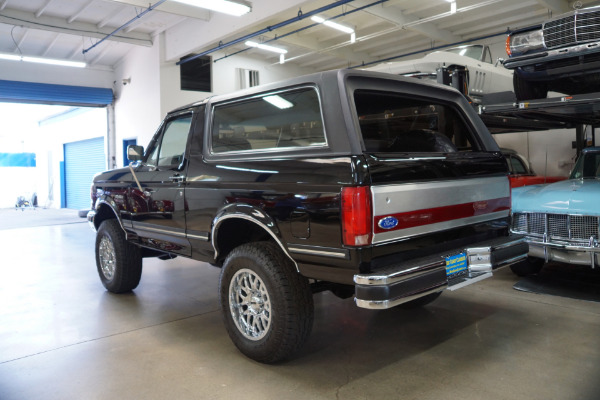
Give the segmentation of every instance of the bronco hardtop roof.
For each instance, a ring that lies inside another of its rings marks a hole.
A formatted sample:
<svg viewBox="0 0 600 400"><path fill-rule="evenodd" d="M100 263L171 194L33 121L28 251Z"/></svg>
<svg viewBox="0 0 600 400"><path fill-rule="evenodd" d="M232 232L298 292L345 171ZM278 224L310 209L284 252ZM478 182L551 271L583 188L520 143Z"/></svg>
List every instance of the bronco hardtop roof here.
<svg viewBox="0 0 600 400"><path fill-rule="evenodd" d="M174 109L169 113L175 113L204 104L208 102L220 102L253 95L287 88L296 86L309 85L323 86L324 84L329 83L328 87L335 82L343 84L349 77L360 77L382 79L405 83L411 86L416 85L427 87L433 90L444 90L459 93L456 89L436 83L398 75L386 73L353 69L338 69L296 77L272 83L257 86L225 94L210 96L202 100Z"/></svg>

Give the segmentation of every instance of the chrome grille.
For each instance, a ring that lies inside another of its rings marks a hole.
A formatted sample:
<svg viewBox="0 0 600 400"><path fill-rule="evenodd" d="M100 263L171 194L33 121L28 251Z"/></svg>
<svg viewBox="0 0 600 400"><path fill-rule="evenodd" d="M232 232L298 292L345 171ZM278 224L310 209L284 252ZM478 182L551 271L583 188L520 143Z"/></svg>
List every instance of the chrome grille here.
<svg viewBox="0 0 600 400"><path fill-rule="evenodd" d="M587 241L592 237L597 241L599 237L599 217L589 216L536 213L513 213L512 231L516 232L541 236L547 234L549 239Z"/></svg>
<svg viewBox="0 0 600 400"><path fill-rule="evenodd" d="M547 22L543 26L543 32L545 45L548 49L596 40L600 40L600 10L584 12L578 12Z"/></svg>
<svg viewBox="0 0 600 400"><path fill-rule="evenodd" d="M569 238L568 220L568 216L566 215L549 214L547 217L548 221L548 235L552 238Z"/></svg>
<svg viewBox="0 0 600 400"><path fill-rule="evenodd" d="M528 214L527 232L537 234L543 235L545 232L545 214L535 213L537 214Z"/></svg>
<svg viewBox="0 0 600 400"><path fill-rule="evenodd" d="M570 224L571 232L571 237L574 239L588 240L592 236L596 239L598 239L598 217L582 216L571 216Z"/></svg>

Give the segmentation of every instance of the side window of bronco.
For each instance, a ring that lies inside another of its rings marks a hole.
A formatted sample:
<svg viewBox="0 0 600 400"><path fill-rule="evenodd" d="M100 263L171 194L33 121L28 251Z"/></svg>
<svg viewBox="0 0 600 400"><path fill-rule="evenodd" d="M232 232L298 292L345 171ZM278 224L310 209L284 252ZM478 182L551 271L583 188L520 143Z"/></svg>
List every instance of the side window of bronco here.
<svg viewBox="0 0 600 400"><path fill-rule="evenodd" d="M471 131L458 110L451 104L444 103L436 99L423 99L413 98L393 92L366 90L355 90L354 98L364 145L367 152L384 152L409 153L416 152L439 153L450 153L460 151L478 151L478 146Z"/></svg>
<svg viewBox="0 0 600 400"><path fill-rule="evenodd" d="M189 134L192 117L190 114L184 116L172 119L166 122L162 133L156 141L151 149L146 162L149 165L161 167L167 167L181 164L185 152L188 135Z"/></svg>
<svg viewBox="0 0 600 400"><path fill-rule="evenodd" d="M326 141L318 93L314 87L308 87L289 91L266 94L241 101L214 106L213 112L211 138L211 153L222 153L244 151L266 151L274 149L326 146Z"/></svg>

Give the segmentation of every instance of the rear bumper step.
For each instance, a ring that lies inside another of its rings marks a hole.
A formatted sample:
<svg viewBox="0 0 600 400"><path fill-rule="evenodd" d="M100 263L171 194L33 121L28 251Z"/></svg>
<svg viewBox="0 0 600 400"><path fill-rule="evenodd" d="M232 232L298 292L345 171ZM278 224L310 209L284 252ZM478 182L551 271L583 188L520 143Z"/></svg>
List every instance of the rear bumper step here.
<svg viewBox="0 0 600 400"><path fill-rule="evenodd" d="M354 276L356 301L358 307L373 309L381 309L390 308L426 295L446 289L454 290L479 281L491 276L493 270L519 262L527 257L528 246L523 237L514 235L475 244L467 249L456 249L452 254L464 253L466 255L467 269L456 276L452 275L448 277L446 270L446 259L448 252L395 264L375 273L369 274L358 274Z"/></svg>

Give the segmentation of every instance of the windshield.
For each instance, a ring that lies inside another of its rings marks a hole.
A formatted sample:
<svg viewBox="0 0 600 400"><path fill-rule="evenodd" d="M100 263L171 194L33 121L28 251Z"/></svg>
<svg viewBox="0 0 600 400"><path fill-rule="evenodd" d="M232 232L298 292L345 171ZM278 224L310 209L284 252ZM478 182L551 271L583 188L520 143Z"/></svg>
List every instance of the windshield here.
<svg viewBox="0 0 600 400"><path fill-rule="evenodd" d="M467 46L462 46L448 49L443 51L450 52L471 58L477 60L481 60L482 56L483 46L481 45L469 45Z"/></svg>
<svg viewBox="0 0 600 400"><path fill-rule="evenodd" d="M570 179L600 178L600 152L587 152L583 153L577 161L575 166L571 174Z"/></svg>

